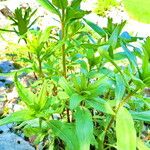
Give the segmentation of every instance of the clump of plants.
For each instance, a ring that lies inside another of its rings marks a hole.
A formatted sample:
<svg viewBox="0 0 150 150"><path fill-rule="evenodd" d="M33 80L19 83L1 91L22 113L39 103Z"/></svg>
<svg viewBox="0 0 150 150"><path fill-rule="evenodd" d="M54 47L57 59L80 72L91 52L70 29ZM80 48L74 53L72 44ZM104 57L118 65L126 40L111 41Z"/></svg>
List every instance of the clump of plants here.
<svg viewBox="0 0 150 150"><path fill-rule="evenodd" d="M49 27L43 31L32 31L28 30L25 37L26 44L23 52L30 53L31 59L27 57L22 59L27 65L14 75L14 80L20 99L24 105L24 109L20 111L12 113L0 120L0 125L2 125L15 122L23 131L26 137L30 137L35 136L34 145L38 146L39 142L43 142L43 148L48 149L87 150L105 150L109 149L126 150L147 150L149 145L147 140L146 142L141 138L144 127L149 125L150 119L149 102L149 97L144 96L144 89L150 87L150 38L145 39L131 36L128 32L122 32L126 22L119 24L113 24L111 19L108 19L108 24L106 28L102 28L94 23L84 18L89 12L80 9L81 0L73 0L70 2L66 0L44 0L37 0L40 4L55 15L61 26L55 27ZM28 66L28 71L36 73L36 81L29 87L24 87L19 81L18 76L23 70L27 69L26 66ZM142 48L135 47L133 43L143 41ZM141 64L137 63L140 59Z"/></svg>

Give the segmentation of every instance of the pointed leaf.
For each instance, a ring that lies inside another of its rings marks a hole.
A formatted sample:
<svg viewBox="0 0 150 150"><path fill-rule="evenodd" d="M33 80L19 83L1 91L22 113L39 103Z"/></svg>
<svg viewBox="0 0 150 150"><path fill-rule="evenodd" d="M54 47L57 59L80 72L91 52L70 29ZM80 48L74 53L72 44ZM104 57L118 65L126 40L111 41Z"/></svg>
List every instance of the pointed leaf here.
<svg viewBox="0 0 150 150"><path fill-rule="evenodd" d="M48 98L47 97L47 85L46 80L43 84L37 99L37 103L41 109L45 106L46 103Z"/></svg>
<svg viewBox="0 0 150 150"><path fill-rule="evenodd" d="M120 74L116 74L115 76L116 78L116 82L115 95L115 99L117 103L121 101L125 93L125 86L124 81L121 75Z"/></svg>
<svg viewBox="0 0 150 150"><path fill-rule="evenodd" d="M61 9L65 9L67 7L68 3L68 1L66 0L52 0L52 3L57 7Z"/></svg>
<svg viewBox="0 0 150 150"><path fill-rule="evenodd" d="M133 65L135 67L137 67L137 63L136 56L130 51L126 45L121 42L121 46L123 49L128 59L132 66Z"/></svg>
<svg viewBox="0 0 150 150"><path fill-rule="evenodd" d="M94 23L88 20L84 19L83 19L96 33L103 37L107 35L106 34L105 30L104 30Z"/></svg>
<svg viewBox="0 0 150 150"><path fill-rule="evenodd" d="M89 13L88 11L80 10L74 9L76 8L68 7L66 11L66 22L71 20L72 19L80 19L84 17L85 15Z"/></svg>
<svg viewBox="0 0 150 150"><path fill-rule="evenodd" d="M60 121L55 120L51 120L49 123L50 128L52 129L53 133L65 142L67 146L68 150L77 150L79 147L79 145L77 137L75 133L75 126L72 124L64 123Z"/></svg>
<svg viewBox="0 0 150 150"><path fill-rule="evenodd" d="M122 107L123 108L120 108L117 114L116 119L116 128L117 144L117 149L120 150L136 150L136 131L134 127L134 123L132 117L128 111L127 109Z"/></svg>
<svg viewBox="0 0 150 150"><path fill-rule="evenodd" d="M80 4L82 0L73 0L71 4L71 7L75 8L79 8L80 6Z"/></svg>
<svg viewBox="0 0 150 150"><path fill-rule="evenodd" d="M15 112L6 117L2 119L0 119L0 126L11 123L15 123L14 122L16 123L29 120L34 119L33 112L32 112L29 110L20 110L22 111Z"/></svg>
<svg viewBox="0 0 150 150"><path fill-rule="evenodd" d="M18 80L17 78L17 74L16 74L14 79L15 83L19 96L24 103L31 108L35 108L32 106L34 106L34 102L35 102L37 98L35 94L34 94L29 90L22 85Z"/></svg>
<svg viewBox="0 0 150 150"><path fill-rule="evenodd" d="M111 45L112 49L115 49L117 45L118 39L120 38L118 38L120 33L126 22L124 22L120 24L116 26L116 27L110 37L108 41L109 44Z"/></svg>
<svg viewBox="0 0 150 150"><path fill-rule="evenodd" d="M44 8L53 13L59 16L60 16L60 14L59 10L56 9L49 0L37 0Z"/></svg>
<svg viewBox="0 0 150 150"><path fill-rule="evenodd" d="M133 119L138 120L145 121L146 122L150 122L150 111L146 111L138 112L132 111L130 112L133 118Z"/></svg>
<svg viewBox="0 0 150 150"><path fill-rule="evenodd" d="M93 98L95 99L88 100L86 101L88 105L89 105L95 109L99 111L113 115L114 115L114 113L111 107L108 102L103 99L99 98Z"/></svg>
<svg viewBox="0 0 150 150"><path fill-rule="evenodd" d="M61 79L60 77L59 84L65 91L70 97L74 92L73 88L70 86L66 79L62 77Z"/></svg>
<svg viewBox="0 0 150 150"><path fill-rule="evenodd" d="M80 145L79 150L89 150L90 148L90 144L92 140L93 132L93 125L92 118L91 114L88 109L80 107L78 107L75 114L76 124L76 129L77 135L79 142Z"/></svg>

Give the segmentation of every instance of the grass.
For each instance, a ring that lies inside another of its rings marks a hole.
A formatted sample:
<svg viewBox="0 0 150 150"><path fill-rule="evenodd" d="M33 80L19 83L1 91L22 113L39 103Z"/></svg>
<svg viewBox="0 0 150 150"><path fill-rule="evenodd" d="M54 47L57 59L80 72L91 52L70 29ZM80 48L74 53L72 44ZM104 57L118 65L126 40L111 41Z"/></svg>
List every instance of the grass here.
<svg viewBox="0 0 150 150"><path fill-rule="evenodd" d="M149 5L150 7L150 0L123 0L123 1L125 8L129 14L129 16L138 21L145 23L150 24L150 10Z"/></svg>

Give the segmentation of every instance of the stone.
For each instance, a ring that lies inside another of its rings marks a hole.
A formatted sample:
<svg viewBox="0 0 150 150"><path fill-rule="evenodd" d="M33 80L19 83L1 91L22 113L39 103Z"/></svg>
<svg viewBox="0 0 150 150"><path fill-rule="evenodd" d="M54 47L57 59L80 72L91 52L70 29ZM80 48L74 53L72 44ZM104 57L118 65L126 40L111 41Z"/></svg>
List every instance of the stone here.
<svg viewBox="0 0 150 150"><path fill-rule="evenodd" d="M7 73L14 69L13 63L9 61L1 61L0 64L0 68L2 69L3 73Z"/></svg>
<svg viewBox="0 0 150 150"><path fill-rule="evenodd" d="M13 133L2 133L4 134L0 134L0 150L35 150L35 148L34 148L26 141L20 137Z"/></svg>
<svg viewBox="0 0 150 150"><path fill-rule="evenodd" d="M0 134L4 133L5 132L6 133L10 131L10 128L6 125L2 125L4 126L0 126Z"/></svg>

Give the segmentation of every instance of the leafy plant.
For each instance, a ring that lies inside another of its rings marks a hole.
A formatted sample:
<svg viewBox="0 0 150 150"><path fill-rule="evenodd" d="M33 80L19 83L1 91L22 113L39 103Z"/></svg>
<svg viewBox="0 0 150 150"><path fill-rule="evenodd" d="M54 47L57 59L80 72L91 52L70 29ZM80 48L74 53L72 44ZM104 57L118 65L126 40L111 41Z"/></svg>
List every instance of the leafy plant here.
<svg viewBox="0 0 150 150"><path fill-rule="evenodd" d="M149 86L149 38L145 39L142 49L134 46L134 43L144 39L143 38L131 36L128 32L122 32L126 22L119 24L113 24L111 19L108 19L107 27L103 28L90 21L85 19L84 16L89 13L80 9L81 0L72 0L70 3L66 0L44 0L46 1L38 0L41 5L51 12L56 15L59 20L61 27L49 27L43 31L29 32L26 35L26 49L32 56L32 60L25 61L32 65L31 71L38 73L37 81L29 87L25 87L20 83L16 74L14 80L19 96L25 107L23 110L9 115L0 120L0 125L15 122L19 124L26 136L37 136L33 144L38 145L41 141L45 141L45 149L60 149L77 150L99 149L104 150L108 149L129 150L148 148L141 139L142 129L146 123L148 126L150 121L149 114L149 98L144 96L143 89ZM138 62L139 58L142 62L142 68Z"/></svg>
<svg viewBox="0 0 150 150"><path fill-rule="evenodd" d="M12 25L13 26L14 26L13 30L8 30L2 29L0 30L11 32L15 32L18 36L22 36L22 38L23 38L29 29L34 25L38 18L35 18L32 22L31 20L34 15L35 14L37 10L32 11L30 7L24 10L23 8L16 8L12 16L9 16L10 20L13 22Z"/></svg>

